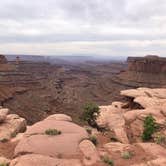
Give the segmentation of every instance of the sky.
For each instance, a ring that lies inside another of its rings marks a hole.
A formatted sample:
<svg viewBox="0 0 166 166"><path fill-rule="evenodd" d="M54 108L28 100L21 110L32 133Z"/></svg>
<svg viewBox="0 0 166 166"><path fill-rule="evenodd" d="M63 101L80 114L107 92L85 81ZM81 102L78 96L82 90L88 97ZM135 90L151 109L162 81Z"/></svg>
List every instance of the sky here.
<svg viewBox="0 0 166 166"><path fill-rule="evenodd" d="M166 56L166 0L0 0L0 54L20 54L55 55L77 55L120 56L143 56L149 54L153 54L162 56Z"/></svg>

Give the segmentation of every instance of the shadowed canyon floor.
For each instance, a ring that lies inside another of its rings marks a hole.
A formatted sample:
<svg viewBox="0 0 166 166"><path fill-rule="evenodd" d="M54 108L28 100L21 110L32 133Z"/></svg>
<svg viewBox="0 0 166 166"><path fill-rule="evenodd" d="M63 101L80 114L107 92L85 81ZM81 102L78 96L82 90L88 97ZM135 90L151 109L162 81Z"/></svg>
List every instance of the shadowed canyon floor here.
<svg viewBox="0 0 166 166"><path fill-rule="evenodd" d="M27 75L31 74L31 84L22 85L18 84L14 88L23 87L27 89L27 92L16 94L12 99L4 101L4 106L10 108L11 112L18 114L23 117L27 119L28 123L31 124L40 120L51 114L56 113L64 113L70 115L76 123L81 123L79 117L81 114L83 105L88 102L94 102L99 105L108 104L114 100L119 100L122 98L119 94L120 90L126 89L125 86L114 83L111 78L122 70L124 70L126 66L125 64L117 62L107 63L106 62L100 63L95 62L91 63L73 64L49 65L48 64L36 63L26 64L22 62L18 65L18 74L21 70L21 72L26 73ZM23 76L20 75L19 78ZM35 81L36 83L32 83Z"/></svg>

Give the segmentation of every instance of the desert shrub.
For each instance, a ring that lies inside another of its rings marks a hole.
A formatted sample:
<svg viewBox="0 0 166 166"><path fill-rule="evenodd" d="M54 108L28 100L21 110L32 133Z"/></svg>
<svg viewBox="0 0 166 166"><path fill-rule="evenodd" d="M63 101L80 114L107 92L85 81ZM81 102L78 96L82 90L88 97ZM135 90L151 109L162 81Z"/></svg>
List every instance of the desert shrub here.
<svg viewBox="0 0 166 166"><path fill-rule="evenodd" d="M147 141L151 139L152 138L152 134L155 132L156 128L156 124L155 120L152 115L149 115L145 118L144 123L144 130L142 136L143 141Z"/></svg>
<svg viewBox="0 0 166 166"><path fill-rule="evenodd" d="M0 166L9 166L9 164L5 163L1 163Z"/></svg>
<svg viewBox="0 0 166 166"><path fill-rule="evenodd" d="M132 158L132 153L127 151L126 151L124 152L123 152L121 156L122 156L123 159L128 159Z"/></svg>
<svg viewBox="0 0 166 166"><path fill-rule="evenodd" d="M56 135L60 135L61 133L62 132L56 129L47 129L45 132L46 135L53 135L51 136Z"/></svg>
<svg viewBox="0 0 166 166"><path fill-rule="evenodd" d="M110 166L114 166L114 161L107 156L103 156L102 161L108 165Z"/></svg>
<svg viewBox="0 0 166 166"><path fill-rule="evenodd" d="M89 140L96 146L98 143L97 137L92 135L92 136L89 137Z"/></svg>
<svg viewBox="0 0 166 166"><path fill-rule="evenodd" d="M158 132L155 136L154 140L156 143L161 145L166 146L166 136L159 133Z"/></svg>
<svg viewBox="0 0 166 166"><path fill-rule="evenodd" d="M92 134L92 129L88 128L86 128L86 130L88 134Z"/></svg>
<svg viewBox="0 0 166 166"><path fill-rule="evenodd" d="M93 127L97 127L97 123L95 121L97 118L99 114L100 113L99 108L96 104L92 103L88 103L90 104L86 104L84 107L84 111L82 115L82 119L87 122L88 122L89 125Z"/></svg>

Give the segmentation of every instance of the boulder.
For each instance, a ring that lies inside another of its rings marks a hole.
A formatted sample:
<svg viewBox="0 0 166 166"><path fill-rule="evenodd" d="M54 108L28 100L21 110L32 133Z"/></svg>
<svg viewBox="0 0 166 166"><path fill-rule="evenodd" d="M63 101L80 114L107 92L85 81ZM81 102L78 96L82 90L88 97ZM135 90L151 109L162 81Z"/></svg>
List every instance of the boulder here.
<svg viewBox="0 0 166 166"><path fill-rule="evenodd" d="M31 153L44 155L49 156L58 156L59 154L68 156L75 155L79 154L79 143L84 139L88 138L88 135L85 129L71 122L65 121L53 120L48 119L41 121L29 127L25 133L24 138L20 141L16 147L15 151L15 155L22 154L23 152L26 153ZM45 134L45 131L49 129L56 129L62 132L61 133L60 135L49 135Z"/></svg>
<svg viewBox="0 0 166 166"><path fill-rule="evenodd" d="M27 154L29 155L25 155L18 157L15 159L11 161L10 166L82 166L81 162L77 159L60 159L54 158L47 156L45 156L37 154Z"/></svg>
<svg viewBox="0 0 166 166"><path fill-rule="evenodd" d="M102 127L106 127L110 129L109 130L113 131L115 133L116 137L120 142L125 143L129 143L125 129L125 121L123 115L123 114L125 111L125 110L117 108L111 105L107 106L100 106L100 114L96 121L97 121L97 124Z"/></svg>
<svg viewBox="0 0 166 166"><path fill-rule="evenodd" d="M18 133L23 132L26 130L26 120L24 118L18 117L20 116L13 114L9 114L11 115L7 115L6 119L3 124L2 122L0 125L0 141L5 141L11 139L11 138L16 136Z"/></svg>
<svg viewBox="0 0 166 166"><path fill-rule="evenodd" d="M88 140L86 140L82 141L79 145L79 147L84 156L83 159L84 166L85 165L87 166L92 165L98 162L100 159L99 155L96 149L96 148L92 142Z"/></svg>

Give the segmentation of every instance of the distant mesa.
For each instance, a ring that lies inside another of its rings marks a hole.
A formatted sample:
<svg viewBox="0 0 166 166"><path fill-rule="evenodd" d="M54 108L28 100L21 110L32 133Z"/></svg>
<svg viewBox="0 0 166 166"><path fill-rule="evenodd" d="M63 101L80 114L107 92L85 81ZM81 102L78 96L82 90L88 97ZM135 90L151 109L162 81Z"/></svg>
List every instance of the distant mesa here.
<svg viewBox="0 0 166 166"><path fill-rule="evenodd" d="M0 55L0 64L4 64L7 63L7 60L5 56L4 55Z"/></svg>
<svg viewBox="0 0 166 166"><path fill-rule="evenodd" d="M139 72L154 73L165 73L166 71L166 58L162 58L155 55L147 55L149 56L141 57L128 57L127 61L128 63L128 70L131 71Z"/></svg>
<svg viewBox="0 0 166 166"><path fill-rule="evenodd" d="M128 57L127 61L128 65L128 67L126 71L122 72L117 76L114 77L113 80L118 83L128 85L126 86L133 87L138 87L142 86L151 87L164 87L166 84L166 58L157 56L155 55L148 55L144 57Z"/></svg>

